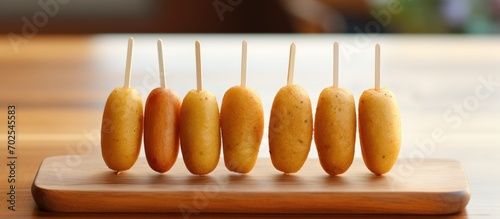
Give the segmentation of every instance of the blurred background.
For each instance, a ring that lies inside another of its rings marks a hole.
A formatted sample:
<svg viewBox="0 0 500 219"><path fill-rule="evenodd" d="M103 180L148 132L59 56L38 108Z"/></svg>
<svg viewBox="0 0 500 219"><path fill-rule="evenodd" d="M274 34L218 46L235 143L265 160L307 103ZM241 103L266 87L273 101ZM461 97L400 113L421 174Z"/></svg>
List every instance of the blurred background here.
<svg viewBox="0 0 500 219"><path fill-rule="evenodd" d="M478 1L456 0L352 0L348 1L324 0L153 0L147 1L137 0L0 0L0 33L13 33L18 34L31 32L57 34L104 33L122 33L139 32L148 33L351 33L362 32L391 33L495 33L500 32L500 0L482 0Z"/></svg>

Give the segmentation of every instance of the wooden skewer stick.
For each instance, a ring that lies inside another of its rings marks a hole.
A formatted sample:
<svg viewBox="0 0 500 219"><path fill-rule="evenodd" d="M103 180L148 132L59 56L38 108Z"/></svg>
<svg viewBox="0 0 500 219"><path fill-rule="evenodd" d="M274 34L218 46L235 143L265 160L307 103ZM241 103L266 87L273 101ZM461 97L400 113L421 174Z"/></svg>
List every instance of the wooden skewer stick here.
<svg viewBox="0 0 500 219"><path fill-rule="evenodd" d="M130 37L128 43L127 57L126 64L125 77L124 86L125 88L129 88L130 87L131 69L132 56L134 40L133 37Z"/></svg>
<svg viewBox="0 0 500 219"><path fill-rule="evenodd" d="M380 45L378 44L376 44L375 51L375 89L378 90L380 89Z"/></svg>
<svg viewBox="0 0 500 219"><path fill-rule="evenodd" d="M197 86L197 90L200 91L203 89L202 84L202 78L201 65L201 61L200 42L197 40L195 43L196 61L196 72Z"/></svg>
<svg viewBox="0 0 500 219"><path fill-rule="evenodd" d="M163 44L161 39L159 39L157 43L158 51L159 68L160 80L161 84L161 88L165 89L166 87L167 89L166 82L165 73L163 57Z"/></svg>
<svg viewBox="0 0 500 219"><path fill-rule="evenodd" d="M296 47L294 43L292 43L290 47L289 65L288 72L287 85L292 85L293 83L294 69L295 59Z"/></svg>
<svg viewBox="0 0 500 219"><path fill-rule="evenodd" d="M244 40L242 42L242 51L241 68L241 85L242 87L246 87L246 79L247 61L247 42L248 41Z"/></svg>
<svg viewBox="0 0 500 219"><path fill-rule="evenodd" d="M338 71L339 67L339 46L338 42L334 42L334 64L333 69L334 67L333 78L333 85L334 87L338 87L339 75Z"/></svg>

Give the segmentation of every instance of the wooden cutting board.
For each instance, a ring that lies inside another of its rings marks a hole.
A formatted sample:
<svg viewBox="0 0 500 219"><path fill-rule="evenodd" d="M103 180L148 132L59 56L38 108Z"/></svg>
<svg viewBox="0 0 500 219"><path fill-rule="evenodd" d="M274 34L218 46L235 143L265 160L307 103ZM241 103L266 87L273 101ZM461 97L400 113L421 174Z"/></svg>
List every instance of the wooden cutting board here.
<svg viewBox="0 0 500 219"><path fill-rule="evenodd" d="M171 170L164 174L159 174L150 169L144 157L140 158L131 170L118 174L108 169L100 157L82 160L74 156L47 157L42 163L32 186L32 195L39 207L48 211L63 212L179 212L185 214L191 214L203 212L280 213L345 213L368 214L449 214L458 212L464 209L470 199L470 191L464 170L458 161L438 159L410 160L401 158L388 174L379 177L370 173L361 159L355 159L353 164L345 174L338 176L329 176L322 169L317 159L309 159L298 173L285 175L275 170L268 158L260 158L252 171L245 175L228 172L222 161L214 172L205 176L191 175L185 167L183 162L180 158Z"/></svg>

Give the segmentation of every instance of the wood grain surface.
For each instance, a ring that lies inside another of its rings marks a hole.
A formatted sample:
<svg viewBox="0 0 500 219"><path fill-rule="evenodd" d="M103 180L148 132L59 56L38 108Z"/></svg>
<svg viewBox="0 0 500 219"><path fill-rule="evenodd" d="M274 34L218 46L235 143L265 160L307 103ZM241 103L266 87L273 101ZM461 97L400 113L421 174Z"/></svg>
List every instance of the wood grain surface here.
<svg viewBox="0 0 500 219"><path fill-rule="evenodd" d="M328 176L321 168L317 159L309 159L299 173L286 175L274 169L269 159L263 158L259 159L254 170L247 175L232 173L226 170L222 161L213 173L203 176L189 174L180 158L167 174L158 174L150 169L145 159L141 158L131 170L117 174L106 167L102 160L98 158L74 161L68 156L48 157L44 160L33 183L32 192L35 201L42 209L59 212L201 212L228 213L346 213L369 214L447 214L456 213L464 209L471 197L465 172L458 161L435 159L424 160L410 175L407 171L410 166L407 160L400 160L389 174L379 176L369 173L361 159L357 159L347 173L340 176Z"/></svg>

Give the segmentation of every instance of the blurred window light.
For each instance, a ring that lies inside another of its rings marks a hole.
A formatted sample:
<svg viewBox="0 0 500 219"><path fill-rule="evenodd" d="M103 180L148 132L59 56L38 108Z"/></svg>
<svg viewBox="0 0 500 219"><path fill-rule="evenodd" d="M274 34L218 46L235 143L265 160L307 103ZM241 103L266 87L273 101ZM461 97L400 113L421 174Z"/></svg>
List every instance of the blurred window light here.
<svg viewBox="0 0 500 219"><path fill-rule="evenodd" d="M465 24L470 14L470 5L469 1L465 0L443 0L441 6L441 11L448 24L452 26L453 27L459 27Z"/></svg>

